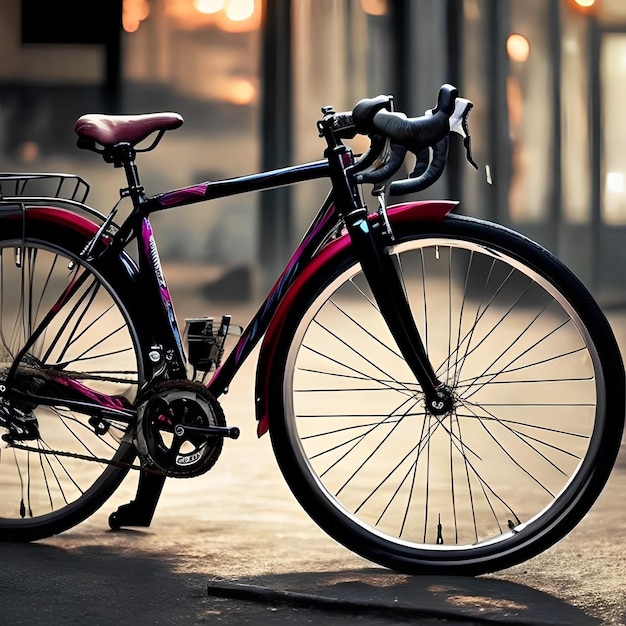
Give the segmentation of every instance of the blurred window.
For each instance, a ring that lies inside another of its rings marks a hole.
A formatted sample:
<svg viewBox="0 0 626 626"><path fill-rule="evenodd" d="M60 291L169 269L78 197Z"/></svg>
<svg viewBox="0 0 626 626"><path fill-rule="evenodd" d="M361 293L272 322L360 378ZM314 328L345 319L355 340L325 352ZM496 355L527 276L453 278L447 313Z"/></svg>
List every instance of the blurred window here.
<svg viewBox="0 0 626 626"><path fill-rule="evenodd" d="M590 53L588 22L584 15L574 11L567 5L563 3L561 14L562 26L561 49L561 68L560 85L562 106L561 111L562 199L562 211L565 221L572 223L588 223L591 218L591 180L592 172L589 139L590 135L589 88L589 66L588 61Z"/></svg>
<svg viewBox="0 0 626 626"><path fill-rule="evenodd" d="M536 222L548 220L552 177L552 157L554 132L550 125L550 113L553 109L552 87L552 65L549 44L549 4L542 0L510 0L510 33L507 39L507 52L509 60L509 71L507 79L507 96L509 119L509 129L512 152L512 174L509 192L509 204L510 216L513 223Z"/></svg>
<svg viewBox="0 0 626 626"><path fill-rule="evenodd" d="M463 162L461 169L463 180L463 209L477 217L488 218L489 188L485 181L484 167L489 164L489 134L494 131L494 124L489 122L492 103L490 99L493 92L493 78L486 69L490 46L488 34L488 12L490 8L488 0L464 0L463 7L464 30L463 35L463 48L461 57L462 69L462 86L461 95L469 99L474 105L470 118L470 130L472 137L472 148L474 160L483 171L477 172Z"/></svg>
<svg viewBox="0 0 626 626"><path fill-rule="evenodd" d="M626 144L626 124L624 124L624 101L626 101L626 33L605 33L602 38L600 69L602 85L602 129L601 204L601 216L604 223L611 225L626 225L626 152L623 148Z"/></svg>

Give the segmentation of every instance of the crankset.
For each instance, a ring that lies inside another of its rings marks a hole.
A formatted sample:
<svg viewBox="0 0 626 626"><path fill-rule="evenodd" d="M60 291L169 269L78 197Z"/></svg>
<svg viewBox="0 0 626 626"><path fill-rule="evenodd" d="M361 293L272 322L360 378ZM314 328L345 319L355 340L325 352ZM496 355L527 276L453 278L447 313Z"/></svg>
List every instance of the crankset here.
<svg viewBox="0 0 626 626"><path fill-rule="evenodd" d="M204 385L198 382L181 380L164 382L154 386L138 405L138 419L135 436L135 444L146 465L156 467L167 476L182 478L198 476L212 468L222 451L224 437L235 438L239 437L239 429L227 427L225 417L220 405Z"/></svg>

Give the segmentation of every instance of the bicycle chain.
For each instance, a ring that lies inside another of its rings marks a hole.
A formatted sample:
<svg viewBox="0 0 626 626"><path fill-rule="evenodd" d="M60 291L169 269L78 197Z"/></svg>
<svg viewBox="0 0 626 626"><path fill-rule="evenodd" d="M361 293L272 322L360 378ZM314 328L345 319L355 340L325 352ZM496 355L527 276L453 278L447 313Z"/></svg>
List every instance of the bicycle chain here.
<svg viewBox="0 0 626 626"><path fill-rule="evenodd" d="M125 468L133 470L142 471L153 474L163 475L163 471L145 466L138 465L133 463L125 463L102 458L64 451L47 450L21 444L12 443L9 447L25 451L41 454L59 456L92 462L105 464L121 468Z"/></svg>
<svg viewBox="0 0 626 626"><path fill-rule="evenodd" d="M119 377L107 376L82 372L77 372L69 370L47 369L40 368L29 364L20 364L18 367L18 372L23 375L40 376L45 379L55 380L54 378L88 380L95 380L108 382L131 383L136 382L132 380L120 379ZM121 374L126 374L133 375L131 370L126 372L121 372Z"/></svg>

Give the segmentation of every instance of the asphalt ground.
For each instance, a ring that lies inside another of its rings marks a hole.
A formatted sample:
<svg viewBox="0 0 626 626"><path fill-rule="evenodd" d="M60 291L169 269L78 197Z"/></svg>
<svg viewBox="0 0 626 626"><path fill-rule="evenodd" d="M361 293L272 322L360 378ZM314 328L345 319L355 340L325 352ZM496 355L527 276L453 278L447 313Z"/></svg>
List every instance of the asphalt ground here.
<svg viewBox="0 0 626 626"><path fill-rule="evenodd" d="M167 481L151 527L110 531L107 525L107 515L134 496L135 484L132 476L98 514L67 533L31 544L1 544L0 549L0 624L116 625L125 622L142 625L191 624L322 624L331 626L349 624L565 624L569 625L626 624L626 558L625 454L621 455L607 488L588 516L567 538L543 554L513 568L480 577L405 576L380 568L347 551L324 534L302 511L284 483L274 459L268 437L256 439L253 409L254 358L250 360L236 379L223 403L229 423L243 429L240 440L225 442L225 451L214 469L200 478ZM608 315L622 346L626 346L626 312L619 310ZM234 322L251 314L250 308L231 306Z"/></svg>

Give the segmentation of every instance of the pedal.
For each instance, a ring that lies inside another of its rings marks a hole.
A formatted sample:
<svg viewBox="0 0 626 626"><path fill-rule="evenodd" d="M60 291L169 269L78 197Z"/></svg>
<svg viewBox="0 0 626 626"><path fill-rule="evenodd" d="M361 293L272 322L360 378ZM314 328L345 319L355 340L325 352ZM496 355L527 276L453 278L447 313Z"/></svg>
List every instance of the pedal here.
<svg viewBox="0 0 626 626"><path fill-rule="evenodd" d="M185 334L188 346L188 360L193 367L203 372L211 371L219 366L224 352L224 346L227 336L239 336L242 332L241 327L231 325L231 315L224 315L217 329L213 317L190 318L186 319Z"/></svg>

